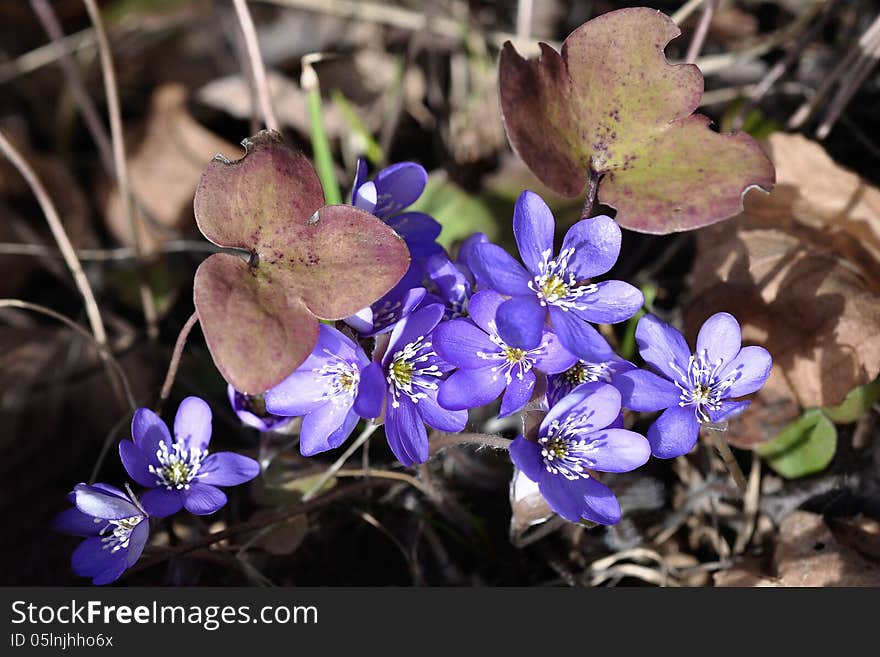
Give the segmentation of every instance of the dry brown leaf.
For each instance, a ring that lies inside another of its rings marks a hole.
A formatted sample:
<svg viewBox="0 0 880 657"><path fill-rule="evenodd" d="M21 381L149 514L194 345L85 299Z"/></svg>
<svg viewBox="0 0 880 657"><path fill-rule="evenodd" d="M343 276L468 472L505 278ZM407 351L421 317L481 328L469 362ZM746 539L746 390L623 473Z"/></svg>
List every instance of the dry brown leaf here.
<svg viewBox="0 0 880 657"><path fill-rule="evenodd" d="M786 518L780 526L774 557L776 577L761 573L759 568L744 567L716 573L714 577L715 586L751 587L756 586L799 587L824 587L828 586L851 587L880 587L880 568L868 561L852 548L840 543L820 515L802 511L796 511Z"/></svg>
<svg viewBox="0 0 880 657"><path fill-rule="evenodd" d="M744 342L764 345L774 357L774 370L768 385L756 395L749 419L731 423L730 436L736 444L753 445L768 439L798 413L798 407L838 405L849 390L872 380L880 371L880 288L877 283L880 272L880 192L831 162L820 147L799 136L773 134L768 146L777 169L777 186L770 195L751 194L746 200L744 213L733 220L703 229L697 235L697 257L693 274L693 298L684 318L691 337L710 314L722 310L733 313L742 324ZM824 191L818 195L815 189L820 180Z"/></svg>
<svg viewBox="0 0 880 657"><path fill-rule="evenodd" d="M239 149L213 134L192 118L186 109L186 89L178 84L167 84L156 89L153 94L143 136L137 148L129 149L128 166L131 188L147 211L146 215L135 208L135 214L145 252L153 254L158 246L182 231L195 232L195 223L192 211L194 190L206 166L216 153L236 153ZM119 242L128 245L132 244L130 229L118 191L114 186L105 203L104 211L109 230Z"/></svg>

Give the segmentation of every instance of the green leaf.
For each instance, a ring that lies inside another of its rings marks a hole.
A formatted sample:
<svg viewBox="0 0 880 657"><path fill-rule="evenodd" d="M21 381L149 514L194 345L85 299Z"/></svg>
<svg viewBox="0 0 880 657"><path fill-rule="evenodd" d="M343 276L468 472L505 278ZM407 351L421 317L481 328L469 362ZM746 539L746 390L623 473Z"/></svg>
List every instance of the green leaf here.
<svg viewBox="0 0 880 657"><path fill-rule="evenodd" d="M224 378L242 393L259 394L279 383L305 360L317 341L318 319L341 319L373 303L400 280L411 262L405 243L388 225L367 212L347 205L325 205L320 182L310 162L299 152L284 144L277 132L264 131L244 143L247 154L239 160L215 159L204 173L195 193L194 212L201 233L215 244L249 251L250 261L225 253L213 254L198 267L194 283L194 302L210 353Z"/></svg>
<svg viewBox="0 0 880 657"><path fill-rule="evenodd" d="M774 439L758 447L756 451L762 456L777 473L789 479L801 477L821 471L829 465L833 458L836 450L837 436L836 428L829 418L819 409L813 408L805 411L801 417L785 426Z"/></svg>
<svg viewBox="0 0 880 657"><path fill-rule="evenodd" d="M582 25L564 40L561 54L542 43L540 60L523 59L508 41L502 50L499 66L500 99L505 127L512 147L543 183L558 193L571 197L582 195L588 180L602 176L598 190L599 201L617 208L617 220L622 226L642 232L659 234L688 230L720 221L742 211L742 194L753 185L769 190L775 182L774 167L755 140L745 133L720 134L709 129L709 118L692 113L702 98L703 77L696 65L669 65L664 54L665 45L681 31L666 15L649 8L628 8L606 13Z"/></svg>
<svg viewBox="0 0 880 657"><path fill-rule="evenodd" d="M880 397L880 377L867 384L855 388L848 393L840 405L832 407L823 407L822 410L828 418L839 425L854 422L870 410L873 405Z"/></svg>
<svg viewBox="0 0 880 657"><path fill-rule="evenodd" d="M432 173L429 177L423 194L409 210L422 212L431 215L443 226L442 231L437 241L449 250L456 241L465 239L475 232L484 232L491 240L497 236L497 225L491 213L479 199L468 194L457 185L447 180L443 174Z"/></svg>

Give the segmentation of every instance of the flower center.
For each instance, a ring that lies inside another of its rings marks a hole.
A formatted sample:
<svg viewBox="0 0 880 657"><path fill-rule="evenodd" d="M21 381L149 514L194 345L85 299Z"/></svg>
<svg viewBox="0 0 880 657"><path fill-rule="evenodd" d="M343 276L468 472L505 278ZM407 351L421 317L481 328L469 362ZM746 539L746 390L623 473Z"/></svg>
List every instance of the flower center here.
<svg viewBox="0 0 880 657"><path fill-rule="evenodd" d="M194 447L188 451L180 442L174 442L170 451L165 441L160 441L156 456L160 466L149 465L148 470L157 477L156 486L165 486L168 490L181 489L188 490L191 482L195 479L208 452Z"/></svg>
<svg viewBox="0 0 880 657"><path fill-rule="evenodd" d="M400 395L406 395L414 404L427 396L426 390L437 390L438 386L434 379L443 375L435 361L437 354L433 350L431 341L426 341L424 336L421 336L394 353L387 371L387 380L392 399L392 407L397 408L400 404Z"/></svg>
<svg viewBox="0 0 880 657"><path fill-rule="evenodd" d="M717 411L721 409L722 401L733 383L734 375L723 378L719 376L725 364L722 358L713 363L709 360L707 351L703 349L701 353L692 355L689 360L687 371L682 371L676 364L671 362L670 366L679 376L680 380L674 382L680 391L679 407L693 405L696 419L701 423L713 421L706 411Z"/></svg>
<svg viewBox="0 0 880 657"><path fill-rule="evenodd" d="M488 324L490 339L498 350L488 352L476 351L477 357L483 360L495 361L497 363L490 368L493 373L503 373L507 384L511 383L516 368L515 376L522 381L526 372L530 371L534 365L536 357L544 353L548 343L545 339L536 349L526 350L507 345L498 334L496 323L493 319Z"/></svg>
<svg viewBox="0 0 880 657"><path fill-rule="evenodd" d="M552 305L567 311L572 309L583 310L585 306L581 298L596 291L598 287L593 284L579 285L574 273L568 270L569 261L575 254L575 248L562 249L557 259L551 259L552 250L548 250L542 253L542 261L539 265L539 274L528 283L530 289L535 292L542 306Z"/></svg>
<svg viewBox="0 0 880 657"><path fill-rule="evenodd" d="M587 469L595 464L592 457L595 447L602 441L602 437L589 436L596 428L590 421L590 415L568 415L559 420L554 420L550 425L545 436L539 437L538 441L546 470L552 474L558 474L570 480L591 477Z"/></svg>
<svg viewBox="0 0 880 657"><path fill-rule="evenodd" d="M356 395L360 381L360 370L357 362L351 362L331 352L327 349L322 350L328 357L329 361L321 367L312 371L322 377L323 386L320 391L320 395L315 401L325 400L337 404L344 404L350 402L352 397Z"/></svg>
<svg viewBox="0 0 880 657"><path fill-rule="evenodd" d="M526 351L520 348L504 347L504 355L508 361L513 364L519 363L521 361L526 357Z"/></svg>
<svg viewBox="0 0 880 657"><path fill-rule="evenodd" d="M129 545L131 533L138 524L144 520L144 516L131 516L133 517L105 521L108 523L100 532L102 545L102 549L111 551L109 553L114 553L121 549L127 549ZM103 522L96 518L94 522Z"/></svg>

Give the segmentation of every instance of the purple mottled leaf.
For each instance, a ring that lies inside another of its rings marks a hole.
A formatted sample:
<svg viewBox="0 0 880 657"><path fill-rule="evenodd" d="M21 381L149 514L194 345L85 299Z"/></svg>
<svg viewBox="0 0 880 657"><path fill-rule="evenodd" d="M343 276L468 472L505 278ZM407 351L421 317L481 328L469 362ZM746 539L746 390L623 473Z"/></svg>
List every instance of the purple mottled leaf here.
<svg viewBox="0 0 880 657"><path fill-rule="evenodd" d="M249 250L250 262L229 254L214 254L204 261L195 275L194 301L211 355L226 380L240 391L256 395L277 384L305 360L317 341L318 319L342 319L371 304L393 287L406 271L410 260L404 241L390 228L368 212L346 205L325 206L320 184L311 163L300 153L283 143L277 134L265 130L244 143L246 156L234 162L218 156L207 168L195 193L195 216L201 232L215 244Z"/></svg>
<svg viewBox="0 0 880 657"><path fill-rule="evenodd" d="M582 25L564 40L561 55L543 43L539 60L524 60L508 41L501 54L499 77L501 105L508 137L514 149L545 185L569 198L581 195L591 177L600 177L598 200L617 209L617 221L626 228L649 233L666 233L696 228L723 220L741 211L743 193L753 185L769 190L775 182L773 166L758 144L746 134L720 134L709 129L706 117L692 114L702 97L703 79L698 67L689 64L669 65L664 54L665 45L681 31L666 15L649 8L628 8L606 13Z"/></svg>

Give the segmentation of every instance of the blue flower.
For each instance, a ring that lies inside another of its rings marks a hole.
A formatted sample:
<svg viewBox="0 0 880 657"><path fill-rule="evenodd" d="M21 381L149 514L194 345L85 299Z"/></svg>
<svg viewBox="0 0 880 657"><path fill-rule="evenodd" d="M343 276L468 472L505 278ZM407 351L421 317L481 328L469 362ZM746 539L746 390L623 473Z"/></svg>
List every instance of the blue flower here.
<svg viewBox="0 0 880 657"><path fill-rule="evenodd" d="M545 330L538 346L532 349L523 349L516 345L508 345L498 334L495 318L498 307L505 301L502 296L491 290L483 290L474 295L470 302L470 320L458 319L442 323L434 330L433 340L435 350L447 362L460 369L440 384L438 400L442 407L452 410L470 409L489 403L503 393L500 415L505 416L522 409L528 402L535 388L536 380L534 369L547 373L558 373L566 370L578 360L562 346L551 331Z"/></svg>
<svg viewBox="0 0 880 657"><path fill-rule="evenodd" d="M146 408L140 408L135 412L132 423L132 441L124 440L119 445L120 457L127 472L137 483L150 489L141 496L141 503L151 516L164 517L171 515L183 508L196 515L207 515L215 512L226 504L226 495L216 486L234 486L249 481L259 474L259 464L251 458L231 452L208 453L212 429L212 414L207 402L197 397L187 397L181 403L175 416L173 441L166 425L154 412Z"/></svg>
<svg viewBox="0 0 880 657"><path fill-rule="evenodd" d="M124 571L138 560L143 551L149 536L148 515L135 498L116 488L102 483L90 485L79 483L68 497L75 506L57 515L52 524L54 531L72 535L87 537L72 554L71 565L75 573L79 576L92 578L94 584L101 585L113 582L121 576Z"/></svg>
<svg viewBox="0 0 880 657"><path fill-rule="evenodd" d="M424 261L424 268L426 275L426 288L430 293L422 303L426 306L430 303L441 303L445 306L444 320L466 316L468 309L468 303L473 291L473 286L464 272L444 253L439 253L431 256Z"/></svg>
<svg viewBox="0 0 880 657"><path fill-rule="evenodd" d="M283 381L265 393L267 410L275 414L293 416L304 416L300 433L300 451L306 457L338 447L349 437L360 418L371 418L381 416L384 391L383 373L380 366L370 361L360 347L335 328L322 324L319 329L319 338L313 351L300 367Z"/></svg>
<svg viewBox="0 0 880 657"><path fill-rule="evenodd" d="M721 422L743 411L751 402L731 400L758 391L769 375L773 360L765 348L757 346L741 347L741 330L736 318L727 313L718 313L708 318L701 328L697 337L696 352L692 354L681 333L655 316L645 314L636 328L636 339L642 359L656 372L634 369L618 377L625 407L637 411L664 411L646 433L654 455L660 458L673 458L689 452L696 442L701 423Z"/></svg>
<svg viewBox="0 0 880 657"><path fill-rule="evenodd" d="M567 349L586 361L608 360L612 354L605 340L588 322L616 323L632 317L643 304L643 297L639 290L624 282L613 280L591 283L586 280L607 272L616 261L620 250L621 232L616 223L605 215L579 221L567 232L559 255L553 256L554 219L549 208L537 194L527 190L518 197L514 213L514 234L525 268L500 247L493 244L477 244L470 262L479 283L510 297L498 310L497 323L501 337L509 344L519 344L526 348L534 348L539 344L548 315L559 340Z"/></svg>
<svg viewBox="0 0 880 657"><path fill-rule="evenodd" d="M421 259L443 250L435 241L441 230L440 224L429 215L419 212L402 212L419 198L424 190L427 180L427 174L424 168L414 162L404 162L391 165L378 172L372 181L366 181L367 170L366 161L359 159L352 191L352 204L380 218L395 230L405 241L414 259Z"/></svg>
<svg viewBox="0 0 880 657"><path fill-rule="evenodd" d="M373 304L342 320L364 337L370 337L391 331L394 325L418 307L424 301L427 291L422 285L423 268L414 262L398 283L387 293Z"/></svg>
<svg viewBox="0 0 880 657"><path fill-rule="evenodd" d="M236 390L232 385L227 385L227 394L233 410L242 422L263 432L274 431L282 428L290 422L292 418L272 414L266 411L264 395L249 395Z"/></svg>
<svg viewBox="0 0 880 657"><path fill-rule="evenodd" d="M540 426L536 443L519 435L510 446L510 456L516 467L537 484L542 495L554 511L567 520L578 522L582 519L601 524L609 525L617 523L621 516L620 506L612 491L594 477L593 471L610 472L628 472L644 464L650 456L650 446L643 436L616 426L620 415L621 395L612 385L601 383L588 383L581 386L550 409Z"/></svg>
<svg viewBox="0 0 880 657"><path fill-rule="evenodd" d="M439 304L431 304L414 312L397 324L391 334L389 343L381 362L387 391L385 409L385 430L389 445L398 460L406 466L425 462L430 454L425 424L442 431L457 432L463 430L467 420L467 410L451 411L440 406L437 400L439 382L452 367L438 356L432 344L432 332L443 317L444 307Z"/></svg>

